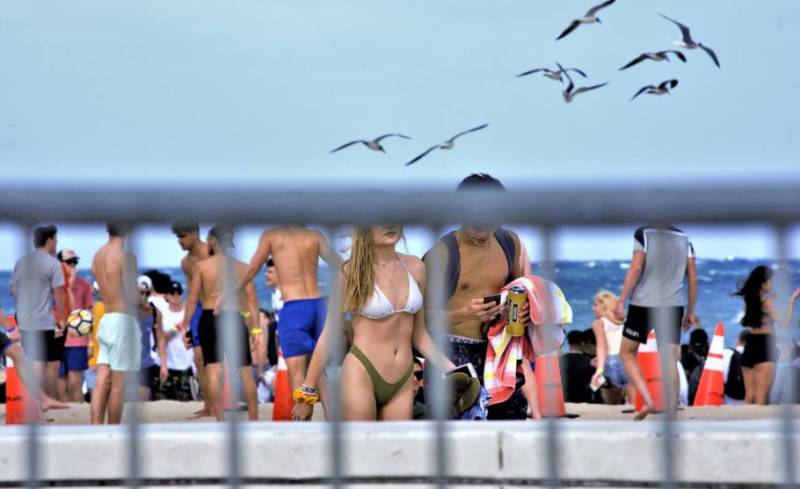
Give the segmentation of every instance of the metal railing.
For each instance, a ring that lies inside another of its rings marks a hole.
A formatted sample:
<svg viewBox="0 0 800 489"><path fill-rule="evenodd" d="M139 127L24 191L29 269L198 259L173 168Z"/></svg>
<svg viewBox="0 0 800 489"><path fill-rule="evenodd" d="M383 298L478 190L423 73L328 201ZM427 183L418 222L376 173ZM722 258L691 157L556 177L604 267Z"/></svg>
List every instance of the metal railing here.
<svg viewBox="0 0 800 489"><path fill-rule="evenodd" d="M137 223L188 221L228 223L232 225L262 223L318 223L331 230L340 225L398 222L430 226L435 236L448 223L513 223L540 227L542 243L542 275L553 277L553 232L558 226L607 225L626 223L765 223L773 226L779 244L775 259L784 264L788 254L787 228L800 218L800 181L737 187L674 185L668 189L648 190L637 188L551 188L533 187L501 193L435 191L379 192L366 190L290 192L269 189L241 188L218 189L204 188L165 191L122 188L113 190L13 187L0 191L0 221L16 222L28 233L36 222L93 222L122 221ZM440 488L450 484L444 384L435 374L431 387L435 413L436 455L432 479ZM338 386L333 384L331 435L331 484L338 486L349 482L343 465L346 459ZM775 429L783 441L784 482L788 488L797 483L794 426L791 409L787 404ZM664 416L662 427L663 487L673 487L679 483L675 452L675 427L671 416ZM547 419L547 476L543 483L556 488L564 482L560 476L559 420ZM128 420L129 486L135 487L141 483L139 447L140 423L135 401ZM241 426L235 416L229 416L229 485L236 488L243 480L239 463ZM437 345L446 350L443 292L429 294L428 326ZM39 485L41 472L39 441L42 429L33 423L28 427L27 476L30 487ZM428 274L429 291L444 291L444 264L435 262ZM336 310L341 301L341 293L335 289L335 270L331 270L330 308ZM221 340L227 352L236 340L226 333ZM665 331L668 318L660 318L655 327ZM789 288L785 280L778 283L785 295ZM231 283L230 270L226 270L227 283ZM335 343L330 351L341 351ZM669 384L664 381L666 399Z"/></svg>

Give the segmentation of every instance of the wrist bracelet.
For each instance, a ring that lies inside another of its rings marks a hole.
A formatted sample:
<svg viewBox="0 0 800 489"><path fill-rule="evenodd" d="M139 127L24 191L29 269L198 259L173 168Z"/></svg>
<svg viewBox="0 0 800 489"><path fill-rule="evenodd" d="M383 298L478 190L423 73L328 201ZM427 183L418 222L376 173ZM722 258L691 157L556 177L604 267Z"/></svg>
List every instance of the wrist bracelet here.
<svg viewBox="0 0 800 489"><path fill-rule="evenodd" d="M305 384L304 383L293 392L293 399L297 402L306 404L313 405L319 402L319 395L316 389Z"/></svg>
<svg viewBox="0 0 800 489"><path fill-rule="evenodd" d="M258 327L255 327L250 329L250 334L254 336L260 335L262 333L262 329Z"/></svg>
<svg viewBox="0 0 800 489"><path fill-rule="evenodd" d="M245 311L240 314L246 319L250 318L252 315L249 311Z"/></svg>
<svg viewBox="0 0 800 489"><path fill-rule="evenodd" d="M596 374L603 374L604 372L604 367L600 367L596 369Z"/></svg>

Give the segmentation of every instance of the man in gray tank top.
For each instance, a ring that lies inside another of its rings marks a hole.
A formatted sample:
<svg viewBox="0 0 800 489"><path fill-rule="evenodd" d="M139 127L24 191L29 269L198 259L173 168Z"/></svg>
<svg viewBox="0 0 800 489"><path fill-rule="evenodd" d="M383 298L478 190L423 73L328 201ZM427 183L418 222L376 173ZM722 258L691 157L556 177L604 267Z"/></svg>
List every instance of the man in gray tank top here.
<svg viewBox="0 0 800 489"><path fill-rule="evenodd" d="M660 355L667 355L670 368L663 381L670 381L672 395L666 400L671 411L677 404L679 385L677 362L680 351L679 343L681 331L687 331L692 324L696 324L695 309L697 293L697 272L693 247L687 234L672 226L646 226L637 229L634 235L634 253L615 312L617 317L625 320L620 356L627 374L644 401L645 407L636 415L635 420L644 419L648 414L656 410L637 359L639 345L646 342L648 334L655 328L657 316L664 320L663 329L656 329ZM631 298L627 317L624 313L624 303Z"/></svg>

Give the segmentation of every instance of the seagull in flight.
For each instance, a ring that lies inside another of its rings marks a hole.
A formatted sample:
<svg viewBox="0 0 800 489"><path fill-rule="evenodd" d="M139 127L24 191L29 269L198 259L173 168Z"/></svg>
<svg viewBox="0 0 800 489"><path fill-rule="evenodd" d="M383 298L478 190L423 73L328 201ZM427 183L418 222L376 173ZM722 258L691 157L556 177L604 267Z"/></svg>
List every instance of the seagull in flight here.
<svg viewBox="0 0 800 489"><path fill-rule="evenodd" d="M439 144L432 146L425 151L404 165L406 166L410 166L426 156L433 151L437 149L445 150L449 150L453 149L455 140L464 135L481 130L489 126L487 124L482 124L482 125L460 132L449 139Z"/></svg>
<svg viewBox="0 0 800 489"><path fill-rule="evenodd" d="M379 151L385 153L385 151L383 147L380 143L382 140L388 137L397 137L409 140L412 138L401 134L393 133L389 133L380 136L372 140L355 140L344 144L330 151L332 153L339 151L353 145L360 143L364 145L368 148L375 151Z"/></svg>
<svg viewBox="0 0 800 489"><path fill-rule="evenodd" d="M720 68L720 63L714 51L710 48L692 39L689 28L685 25L664 15L659 13L661 17L675 24L680 28L682 35L682 41L676 41L674 45L687 49L692 49L701 48L710 56L717 67Z"/></svg>
<svg viewBox="0 0 800 489"><path fill-rule="evenodd" d="M673 54L684 63L686 62L686 58L684 54L676 50L663 50L665 51L649 52L643 53L619 69L621 71L640 63L646 60L650 60L658 62L663 61L670 61L668 55Z"/></svg>
<svg viewBox="0 0 800 489"><path fill-rule="evenodd" d="M601 84L584 87L575 88L575 86L569 74L565 70L564 74L569 81L569 83L566 89L562 91L562 95L566 103L570 103L576 95L606 86L609 83L607 82ZM560 64L557 63L560 69L564 70L563 69Z"/></svg>
<svg viewBox="0 0 800 489"><path fill-rule="evenodd" d="M537 73L542 72L543 76L557 81L563 81L562 73L570 71L574 71L585 78L588 76L584 72L576 68L568 68L556 70L552 70L546 67L534 69L521 73L516 77L521 77Z"/></svg>
<svg viewBox="0 0 800 489"><path fill-rule="evenodd" d="M555 39L560 40L568 35L573 31L581 24L602 23L600 19L596 14L602 9L609 6L615 2L615 0L608 0L593 7L587 12L585 16L573 20L571 24Z"/></svg>
<svg viewBox="0 0 800 489"><path fill-rule="evenodd" d="M630 100L631 102L637 97L643 93L654 95L662 95L669 94L671 89L675 88L679 83L677 79L672 79L661 82L658 86L652 85L648 85L641 88Z"/></svg>

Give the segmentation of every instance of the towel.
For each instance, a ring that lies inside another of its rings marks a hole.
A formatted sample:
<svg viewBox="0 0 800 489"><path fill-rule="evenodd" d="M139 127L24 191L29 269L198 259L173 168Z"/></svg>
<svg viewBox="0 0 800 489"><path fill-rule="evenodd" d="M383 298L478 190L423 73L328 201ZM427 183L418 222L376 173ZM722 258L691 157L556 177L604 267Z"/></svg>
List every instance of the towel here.
<svg viewBox="0 0 800 489"><path fill-rule="evenodd" d="M532 361L539 355L550 353L560 347L564 340L564 325L571 323L573 318L572 309L558 285L537 276L530 275L516 279L503 287L501 291L501 304L505 304L509 289L514 286L521 286L527 290L530 315L530 322L523 336L513 337L506 331L507 319L505 315L489 326L486 359L484 370L484 385L491 395L490 406L508 400L515 390L517 365L521 360Z"/></svg>

